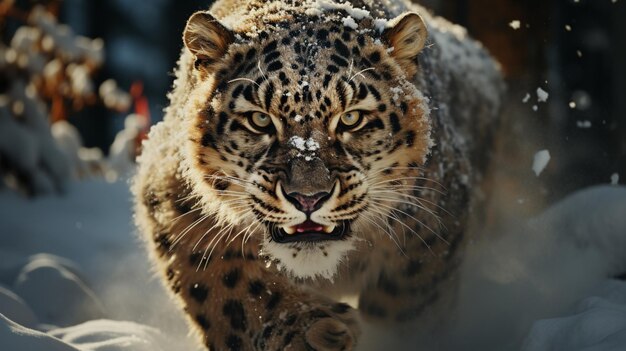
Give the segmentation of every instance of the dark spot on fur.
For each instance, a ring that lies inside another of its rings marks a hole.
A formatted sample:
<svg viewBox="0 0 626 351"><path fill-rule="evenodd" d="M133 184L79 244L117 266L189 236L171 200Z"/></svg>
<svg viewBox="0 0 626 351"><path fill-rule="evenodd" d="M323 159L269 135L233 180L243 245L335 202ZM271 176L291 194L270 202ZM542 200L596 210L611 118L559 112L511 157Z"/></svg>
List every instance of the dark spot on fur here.
<svg viewBox="0 0 626 351"><path fill-rule="evenodd" d="M239 336L232 334L230 334L226 339L226 345L230 350L235 351L241 351L242 345L243 344L242 340Z"/></svg>
<svg viewBox="0 0 626 351"><path fill-rule="evenodd" d="M379 92L375 87L371 85L367 85L368 89L374 96L377 101L379 101L381 100L381 96Z"/></svg>
<svg viewBox="0 0 626 351"><path fill-rule="evenodd" d="M350 56L350 52L347 46L339 39L335 39L334 44L335 49L336 49L338 54L346 58L349 58Z"/></svg>
<svg viewBox="0 0 626 351"><path fill-rule="evenodd" d="M250 294L254 296L258 296L262 293L265 288L265 286L263 282L259 280L254 280L249 283L249 288L248 290Z"/></svg>
<svg viewBox="0 0 626 351"><path fill-rule="evenodd" d="M365 38L363 34L359 34L357 37L357 41L360 46L364 46L365 44Z"/></svg>
<svg viewBox="0 0 626 351"><path fill-rule="evenodd" d="M243 57L242 53L238 52L233 56L233 60L235 64L237 64L241 62L243 58Z"/></svg>
<svg viewBox="0 0 626 351"><path fill-rule="evenodd" d="M171 281L174 277L176 273L170 268L169 267L166 271L166 277L168 281Z"/></svg>
<svg viewBox="0 0 626 351"><path fill-rule="evenodd" d="M267 66L267 71L272 72L280 69L283 68L283 64L279 61L276 61Z"/></svg>
<svg viewBox="0 0 626 351"><path fill-rule="evenodd" d="M269 83L265 91L265 106L266 110L269 110L271 108L271 104L275 89L274 86L274 84L270 83Z"/></svg>
<svg viewBox="0 0 626 351"><path fill-rule="evenodd" d="M240 301L234 300L229 300L224 304L222 312L224 316L229 317L230 321L231 328L235 330L245 331L247 327L247 323L246 318L245 311Z"/></svg>
<svg viewBox="0 0 626 351"><path fill-rule="evenodd" d="M323 83L323 87L326 88L328 87L330 82L332 78L332 76L328 74L327 73L324 77Z"/></svg>
<svg viewBox="0 0 626 351"><path fill-rule="evenodd" d="M218 123L216 129L216 131L218 135L222 135L223 134L225 125L228 119L228 115L224 112L222 112L219 114L219 118Z"/></svg>
<svg viewBox="0 0 626 351"><path fill-rule="evenodd" d="M266 45L262 52L262 54L267 54L271 52L276 50L278 42L275 40L272 41Z"/></svg>
<svg viewBox="0 0 626 351"><path fill-rule="evenodd" d="M196 314L195 320L200 327L204 330L206 330L210 329L211 325L210 321L208 320L206 316L199 314L197 316Z"/></svg>
<svg viewBox="0 0 626 351"><path fill-rule="evenodd" d="M389 116L390 121L393 133L398 133L401 129L401 127L398 116L396 113L391 113Z"/></svg>
<svg viewBox="0 0 626 351"><path fill-rule="evenodd" d="M252 87L253 86L249 85L244 89L243 94L245 99L251 102L254 102L254 99L252 91Z"/></svg>
<svg viewBox="0 0 626 351"><path fill-rule="evenodd" d="M410 147L412 147L414 144L414 140L415 142L416 135L414 131L408 131L406 134L405 141L406 145Z"/></svg>
<svg viewBox="0 0 626 351"><path fill-rule="evenodd" d="M262 333L263 338L269 338L267 337L271 336L274 326L272 325L266 326Z"/></svg>
<svg viewBox="0 0 626 351"><path fill-rule="evenodd" d="M266 305L267 310L271 310L275 308L281 300L282 299L282 295L278 292L274 292L271 296L269 300Z"/></svg>
<svg viewBox="0 0 626 351"><path fill-rule="evenodd" d="M283 347L284 347L288 346L291 342L293 338L297 333L296 331L290 331L285 335L284 340Z"/></svg>
<svg viewBox="0 0 626 351"><path fill-rule="evenodd" d="M399 289L396 283L392 280L386 275L382 273L381 273L379 277L378 286L387 294L393 296L397 296L399 292Z"/></svg>
<svg viewBox="0 0 626 351"><path fill-rule="evenodd" d="M376 51L371 54L370 53L369 59L374 63L375 63L379 62L381 57L379 52L377 51Z"/></svg>
<svg viewBox="0 0 626 351"><path fill-rule="evenodd" d="M330 57L331 60L337 65L341 67L348 67L348 62L339 56L334 54L333 53Z"/></svg>
<svg viewBox="0 0 626 351"><path fill-rule="evenodd" d="M208 295L208 289L205 285L198 283L194 283L196 284L192 284L189 290L189 293L192 298L199 303L203 303L206 299Z"/></svg>
<svg viewBox="0 0 626 351"><path fill-rule="evenodd" d="M155 236L155 243L161 248L165 251L169 251L171 247L171 243L168 238L169 233L160 233Z"/></svg>
<svg viewBox="0 0 626 351"><path fill-rule="evenodd" d="M189 257L189 263L193 266L198 266L202 257L202 254L198 252L193 252Z"/></svg>
<svg viewBox="0 0 626 351"><path fill-rule="evenodd" d="M417 260L411 260L407 265L405 271L406 276L411 277L415 275L420 272L421 268L421 263Z"/></svg>
<svg viewBox="0 0 626 351"><path fill-rule="evenodd" d="M276 51L275 51L271 53L266 55L264 61L266 64L280 57L280 52Z"/></svg>
<svg viewBox="0 0 626 351"><path fill-rule="evenodd" d="M240 250L227 249L223 254L222 257L223 260L239 259L243 258L242 254Z"/></svg>
<svg viewBox="0 0 626 351"><path fill-rule="evenodd" d="M223 282L225 286L232 289L236 286L240 278L240 271L238 268L234 268L223 276Z"/></svg>
<svg viewBox="0 0 626 351"><path fill-rule="evenodd" d="M327 40L329 32L325 29L319 29L316 36L318 40L323 41L323 40Z"/></svg>
<svg viewBox="0 0 626 351"><path fill-rule="evenodd" d="M408 110L408 104L407 106L406 102L402 102L400 106L401 110L403 114L406 114Z"/></svg>
<svg viewBox="0 0 626 351"><path fill-rule="evenodd" d="M293 314L291 315L289 315L285 320L284 324L288 326L289 326L293 325L296 321L297 319L297 315Z"/></svg>
<svg viewBox="0 0 626 351"><path fill-rule="evenodd" d="M237 85L237 87L232 91L231 96L234 100L235 99L240 95L242 91L244 86L240 84L241 85Z"/></svg>

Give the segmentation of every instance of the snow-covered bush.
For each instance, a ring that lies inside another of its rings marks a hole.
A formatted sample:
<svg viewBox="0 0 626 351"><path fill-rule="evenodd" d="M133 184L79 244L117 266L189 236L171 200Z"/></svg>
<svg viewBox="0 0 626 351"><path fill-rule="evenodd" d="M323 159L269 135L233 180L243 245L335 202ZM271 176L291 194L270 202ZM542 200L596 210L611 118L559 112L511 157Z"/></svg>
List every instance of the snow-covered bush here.
<svg viewBox="0 0 626 351"><path fill-rule="evenodd" d="M56 16L43 5L36 5L21 16L13 16L13 1L3 2L1 15L16 21L20 26L6 43L0 43L0 184L24 191L32 195L62 191L67 180L73 176L81 177L105 174L104 158L99 150L84 148L78 131L66 122L69 114L86 106L98 103L118 112L128 111L132 102L130 95L120 89L113 80L107 80L98 89L93 78L104 62L104 45L102 39L92 39L75 34L69 26L58 23Z"/></svg>

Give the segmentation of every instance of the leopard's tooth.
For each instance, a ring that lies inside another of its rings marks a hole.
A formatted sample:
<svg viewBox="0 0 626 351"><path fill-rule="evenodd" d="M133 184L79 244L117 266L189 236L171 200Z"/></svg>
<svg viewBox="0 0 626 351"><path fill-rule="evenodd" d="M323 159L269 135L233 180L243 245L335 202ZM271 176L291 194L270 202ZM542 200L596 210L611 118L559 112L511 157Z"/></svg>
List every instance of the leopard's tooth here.
<svg viewBox="0 0 626 351"><path fill-rule="evenodd" d="M295 226L282 226L282 228L287 234L291 235L295 233L296 231Z"/></svg>
<svg viewBox="0 0 626 351"><path fill-rule="evenodd" d="M332 224L334 225L328 225L323 227L324 232L327 233L332 233L336 227L336 225Z"/></svg>

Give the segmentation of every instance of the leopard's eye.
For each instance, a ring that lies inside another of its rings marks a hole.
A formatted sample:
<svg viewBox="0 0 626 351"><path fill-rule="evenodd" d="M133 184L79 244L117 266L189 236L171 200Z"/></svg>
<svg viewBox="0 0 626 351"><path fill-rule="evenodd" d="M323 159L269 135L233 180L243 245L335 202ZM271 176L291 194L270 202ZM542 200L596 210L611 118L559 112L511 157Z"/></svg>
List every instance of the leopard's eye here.
<svg viewBox="0 0 626 351"><path fill-rule="evenodd" d="M253 112L251 116L250 114L249 120L252 127L257 128L261 130L265 129L270 126L272 122L271 117L267 114L260 112Z"/></svg>
<svg viewBox="0 0 626 351"><path fill-rule="evenodd" d="M359 123L361 120L362 116L360 112L358 111L351 111L346 113L345 113L340 117L340 121L343 127L348 129L353 128L359 125Z"/></svg>

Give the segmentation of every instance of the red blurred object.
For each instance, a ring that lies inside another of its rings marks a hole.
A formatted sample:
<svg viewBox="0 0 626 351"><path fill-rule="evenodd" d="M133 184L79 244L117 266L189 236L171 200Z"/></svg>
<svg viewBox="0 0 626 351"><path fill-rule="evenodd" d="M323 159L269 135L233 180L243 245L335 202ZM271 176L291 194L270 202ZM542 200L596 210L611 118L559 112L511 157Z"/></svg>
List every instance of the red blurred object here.
<svg viewBox="0 0 626 351"><path fill-rule="evenodd" d="M134 101L135 110L135 114L138 115L139 121L138 119L139 124L143 126L141 130L138 134L135 140L135 145L136 155L139 155L141 151L141 144L144 139L147 139L148 131L150 127L151 123L151 119L149 105L148 100L143 93L143 83L140 81L135 81L130 88L130 93Z"/></svg>

